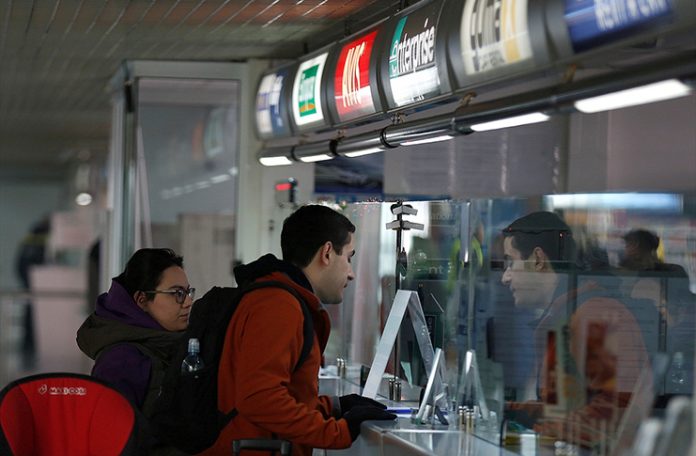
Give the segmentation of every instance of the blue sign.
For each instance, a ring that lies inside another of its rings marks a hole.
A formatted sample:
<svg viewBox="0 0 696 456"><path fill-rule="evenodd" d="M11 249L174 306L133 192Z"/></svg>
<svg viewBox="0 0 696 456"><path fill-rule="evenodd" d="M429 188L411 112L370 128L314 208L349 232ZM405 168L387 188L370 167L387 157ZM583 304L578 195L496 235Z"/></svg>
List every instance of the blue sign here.
<svg viewBox="0 0 696 456"><path fill-rule="evenodd" d="M256 119L258 132L261 138L266 138L280 136L285 136L289 134L289 124L284 114L286 109L286 102L282 96L284 86L287 82L289 73L288 69L284 68L264 76L260 84L256 100Z"/></svg>
<svg viewBox="0 0 696 456"><path fill-rule="evenodd" d="M672 19L673 10L672 0L566 0L564 17L567 25L574 50L580 52L639 32L659 21Z"/></svg>
<svg viewBox="0 0 696 456"><path fill-rule="evenodd" d="M282 88L288 82L289 71L285 69L277 71L276 78L272 93L270 108L274 134L278 135L282 135L287 133L289 127L287 122L283 117L282 113L284 109L288 109L285 105L285 101L281 95Z"/></svg>

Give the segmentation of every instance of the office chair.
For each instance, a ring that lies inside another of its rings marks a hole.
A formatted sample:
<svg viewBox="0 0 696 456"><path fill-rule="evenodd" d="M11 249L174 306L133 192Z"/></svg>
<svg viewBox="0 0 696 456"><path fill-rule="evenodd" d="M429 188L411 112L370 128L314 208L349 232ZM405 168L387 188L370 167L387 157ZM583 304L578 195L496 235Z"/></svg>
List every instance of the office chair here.
<svg viewBox="0 0 696 456"><path fill-rule="evenodd" d="M99 380L85 375L72 373L45 373L22 378L12 382L0 391L0 455L75 455L135 455L140 451L138 433L138 412L132 404L116 390Z"/></svg>

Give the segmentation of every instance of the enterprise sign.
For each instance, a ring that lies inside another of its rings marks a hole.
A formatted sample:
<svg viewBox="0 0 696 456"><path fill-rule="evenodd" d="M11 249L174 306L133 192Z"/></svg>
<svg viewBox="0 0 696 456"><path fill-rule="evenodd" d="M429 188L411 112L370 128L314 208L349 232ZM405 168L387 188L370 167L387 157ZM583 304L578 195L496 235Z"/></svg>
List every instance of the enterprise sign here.
<svg viewBox="0 0 696 456"><path fill-rule="evenodd" d="M532 58L533 54L530 40L527 16L528 0L468 0L463 11L460 35L462 55L466 74L472 75L482 73L518 62Z"/></svg>
<svg viewBox="0 0 696 456"><path fill-rule="evenodd" d="M306 126L325 123L325 117L322 109L321 90L321 83L323 72L327 58L328 51L313 58L300 63L293 85L292 98L292 112L294 121L297 126Z"/></svg>
<svg viewBox="0 0 696 456"><path fill-rule="evenodd" d="M370 61L377 30L374 31L343 46L339 55L334 78L334 98L336 108L340 121L351 120L375 113L375 108L370 84L371 74Z"/></svg>
<svg viewBox="0 0 696 456"><path fill-rule="evenodd" d="M394 106L399 107L437 96L441 94L440 80L436 63L436 47L437 23L439 8L433 7L425 7L399 19L391 40L388 67L388 75ZM441 6L436 1L433 6Z"/></svg>
<svg viewBox="0 0 696 456"><path fill-rule="evenodd" d="M673 10L672 0L565 0L565 19L574 50L578 52L606 43L610 39L619 39L629 35L659 20L672 18Z"/></svg>

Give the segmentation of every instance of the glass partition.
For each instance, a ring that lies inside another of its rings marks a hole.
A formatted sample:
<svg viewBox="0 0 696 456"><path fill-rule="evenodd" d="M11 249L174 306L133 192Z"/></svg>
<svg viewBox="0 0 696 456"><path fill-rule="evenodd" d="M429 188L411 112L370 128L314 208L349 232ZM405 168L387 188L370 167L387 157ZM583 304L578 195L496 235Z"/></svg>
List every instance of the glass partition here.
<svg viewBox="0 0 696 456"><path fill-rule="evenodd" d="M357 227L354 283L349 288L343 306L331 308L335 328L326 358L341 356L353 365L370 366L397 287L418 292L433 345L444 349L451 403L461 406L478 406L482 398L462 387L465 351L475 350L485 402L492 414L484 418L478 408L477 435L515 449L526 435L534 434L539 445L563 443L591 450L613 450L633 441L640 420L649 413L660 414L671 397L693 391L694 315L696 284L696 194L622 194L565 195L456 201L406 202L419 211L402 219L423 224L423 229L402 231L403 253L397 257L396 232L385 227L395 219L388 202L350 204L345 211ZM386 370L409 384L424 387L427 377L410 323L405 318L397 341L398 363L393 352ZM403 399L417 399L417 389L404 388Z"/></svg>
<svg viewBox="0 0 696 456"><path fill-rule="evenodd" d="M240 133L240 81L229 80L155 78L140 78L139 87L138 124L136 134L137 154L136 203L136 247L171 247L184 256L187 272L192 286L205 291L215 285L233 285L231 261L235 256L236 211Z"/></svg>

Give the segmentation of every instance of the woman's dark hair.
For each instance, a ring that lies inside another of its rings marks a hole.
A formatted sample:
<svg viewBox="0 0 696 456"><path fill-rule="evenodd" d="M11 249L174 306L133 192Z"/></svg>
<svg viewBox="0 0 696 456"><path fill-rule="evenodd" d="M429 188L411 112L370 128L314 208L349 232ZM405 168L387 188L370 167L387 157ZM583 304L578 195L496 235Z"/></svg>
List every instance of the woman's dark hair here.
<svg viewBox="0 0 696 456"><path fill-rule="evenodd" d="M651 253L657 250L660 242L659 236L653 232L643 229L634 229L625 234L623 238L626 243L634 243L642 253Z"/></svg>
<svg viewBox="0 0 696 456"><path fill-rule="evenodd" d="M512 238L512 246L518 250L523 258L528 258L536 247L540 247L545 253L556 269L567 269L575 262L575 244L571 229L556 213L542 211L529 214L516 220L503 230L503 236Z"/></svg>
<svg viewBox="0 0 696 456"><path fill-rule="evenodd" d="M348 218L333 209L320 205L307 205L300 208L284 220L281 236L281 246L283 259L299 267L305 267L309 264L319 248L328 240L332 243L334 251L340 255L344 246L348 243L350 234L355 232L355 227Z"/></svg>
<svg viewBox="0 0 696 456"><path fill-rule="evenodd" d="M161 280L163 272L170 267L174 266L183 267L183 257L176 254L173 250L166 248L144 248L135 252L128 261L124 271L118 276L114 280L123 286L131 296L137 291L146 291L155 290Z"/></svg>

